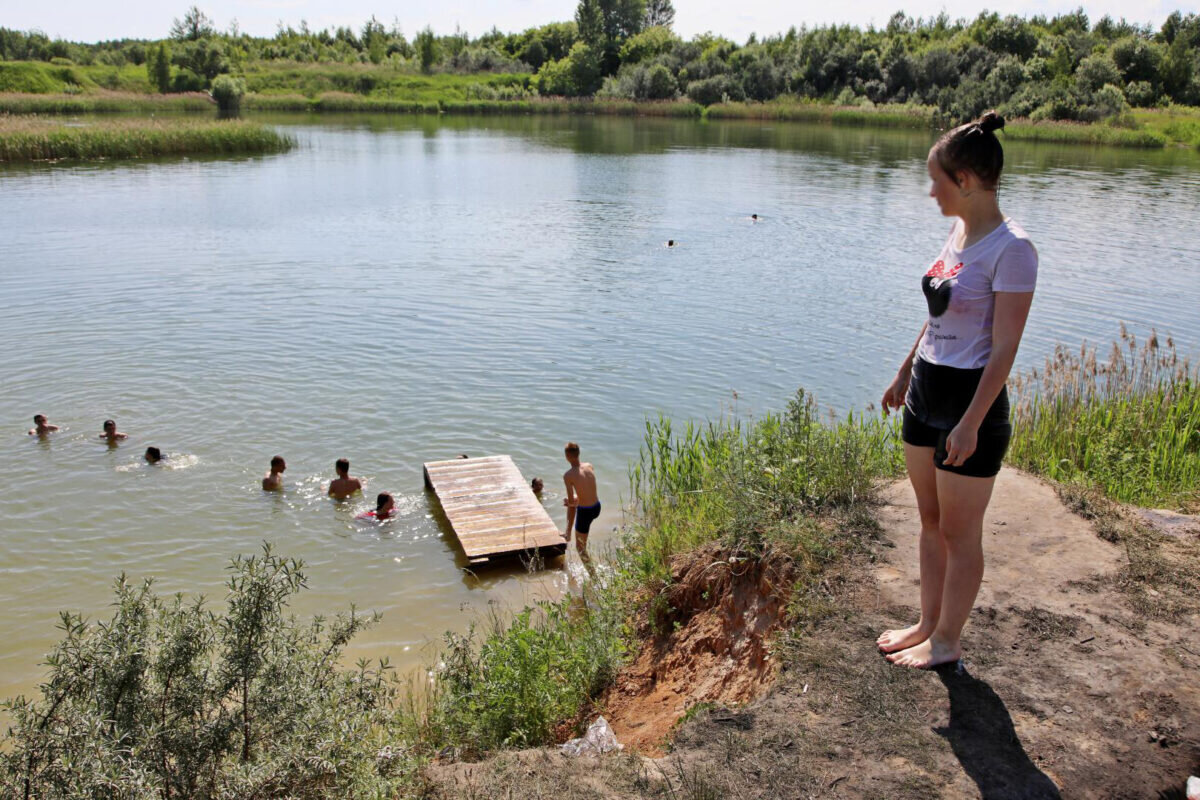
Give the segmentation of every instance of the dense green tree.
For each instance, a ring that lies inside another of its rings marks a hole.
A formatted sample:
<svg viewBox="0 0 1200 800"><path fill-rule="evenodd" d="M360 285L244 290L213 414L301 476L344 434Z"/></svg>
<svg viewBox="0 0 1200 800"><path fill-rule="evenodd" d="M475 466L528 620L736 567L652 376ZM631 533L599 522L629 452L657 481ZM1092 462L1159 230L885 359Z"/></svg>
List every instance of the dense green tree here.
<svg viewBox="0 0 1200 800"><path fill-rule="evenodd" d="M170 55L165 42L160 42L151 59L147 61L148 76L152 85L161 93L169 92L171 87Z"/></svg>
<svg viewBox="0 0 1200 800"><path fill-rule="evenodd" d="M430 73L434 64L437 60L439 48L437 40L431 27L428 26L417 34L414 43L422 72Z"/></svg>
<svg viewBox="0 0 1200 800"><path fill-rule="evenodd" d="M646 19L646 9L645 0L580 0L576 13L576 19L580 38L591 47L601 52L601 63L605 75L613 74L619 65L619 51L625 40L643 30Z"/></svg>

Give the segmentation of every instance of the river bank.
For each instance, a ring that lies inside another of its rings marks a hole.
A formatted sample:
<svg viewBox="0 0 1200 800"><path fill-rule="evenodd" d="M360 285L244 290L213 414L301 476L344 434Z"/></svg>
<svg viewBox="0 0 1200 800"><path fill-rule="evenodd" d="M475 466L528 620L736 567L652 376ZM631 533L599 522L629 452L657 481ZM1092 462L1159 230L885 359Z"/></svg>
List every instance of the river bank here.
<svg viewBox="0 0 1200 800"><path fill-rule="evenodd" d="M270 127L240 120L134 119L105 120L68 124L66 120L32 116L11 116L0 113L0 163L9 163L66 159L86 161L106 159L131 159L164 156L261 154L283 152L294 146L294 139Z"/></svg>
<svg viewBox="0 0 1200 800"><path fill-rule="evenodd" d="M596 115L688 118L700 120L750 120L815 123L872 128L902 128L933 131L945 127L949 121L933 107L905 105L865 105L843 106L825 102L777 101L763 103L725 102L704 106L687 100L645 101L526 96L509 99L479 97L457 85L448 88L416 81L412 88L382 96L335 90L309 94L292 91L249 92L240 103L248 111L290 112L485 115ZM1002 135L1014 140L1141 148L1184 146L1200 149L1200 110L1181 106L1164 109L1138 109L1123 124L1010 120ZM212 112L216 105L206 93L158 94L98 89L81 92L0 92L0 114L42 114Z"/></svg>

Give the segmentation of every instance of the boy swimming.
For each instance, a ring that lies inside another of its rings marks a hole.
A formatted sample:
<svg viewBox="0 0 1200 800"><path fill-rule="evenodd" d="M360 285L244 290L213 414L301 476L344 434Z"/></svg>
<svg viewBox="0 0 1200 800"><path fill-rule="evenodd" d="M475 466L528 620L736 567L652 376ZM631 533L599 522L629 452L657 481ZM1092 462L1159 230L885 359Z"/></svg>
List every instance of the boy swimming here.
<svg viewBox="0 0 1200 800"><path fill-rule="evenodd" d="M349 475L350 462L343 458L335 461L335 468L338 477L331 481L328 488L328 495L338 500L343 500L361 490L363 485L360 479Z"/></svg>

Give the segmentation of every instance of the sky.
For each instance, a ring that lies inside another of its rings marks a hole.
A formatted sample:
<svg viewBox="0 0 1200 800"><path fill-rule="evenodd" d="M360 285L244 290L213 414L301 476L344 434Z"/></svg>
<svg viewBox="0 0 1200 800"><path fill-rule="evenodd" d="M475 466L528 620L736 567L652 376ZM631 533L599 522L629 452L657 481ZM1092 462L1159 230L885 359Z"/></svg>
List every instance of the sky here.
<svg viewBox="0 0 1200 800"><path fill-rule="evenodd" d="M1070 12L1081 5L1093 22L1105 15L1158 26L1171 12L1198 13L1199 1L1115 0L995 0L991 2L946 4L943 0L859 0L841 3L815 0L675 0L677 33L686 38L709 30L742 43L753 32L761 36L784 32L791 26L850 23L861 27L872 24L882 27L897 9L915 17L932 17L945 10L951 18L973 17L983 10L1024 16ZM260 36L273 35L279 22L296 26L305 19L313 30L344 25L359 29L372 14L390 27L396 21L407 36L429 24L438 33L451 33L457 25L473 37L495 26L506 32L573 18L577 0L405 0L400 2L380 0L194 0L196 4L224 30L236 19L241 31ZM193 0L124 0L115 3L92 0L56 0L46 6L24 0L0 0L0 27L21 30L39 29L52 37L87 42L119 38L165 38L173 19L182 16Z"/></svg>

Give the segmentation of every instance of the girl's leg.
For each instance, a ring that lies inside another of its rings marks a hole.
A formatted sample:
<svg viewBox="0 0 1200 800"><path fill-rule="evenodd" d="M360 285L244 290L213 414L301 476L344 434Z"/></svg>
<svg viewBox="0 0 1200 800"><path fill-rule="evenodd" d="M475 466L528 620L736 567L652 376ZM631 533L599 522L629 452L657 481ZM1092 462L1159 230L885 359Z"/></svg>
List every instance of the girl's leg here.
<svg viewBox="0 0 1200 800"><path fill-rule="evenodd" d="M885 631L877 638L877 645L886 654L909 648L928 639L939 622L946 564L946 549L940 528L939 497L933 447L919 447L904 443L907 471L916 496L921 525L919 548L921 616L917 624L903 629Z"/></svg>
<svg viewBox="0 0 1200 800"><path fill-rule="evenodd" d="M974 604L983 575L982 530L983 519L995 482L995 477L983 478L963 476L939 469L935 477L939 499L940 527L946 550L944 582L940 617L927 641L888 656L893 663L920 668L927 668L956 661L961 657L960 636Z"/></svg>

